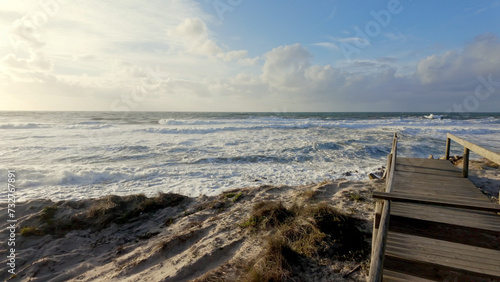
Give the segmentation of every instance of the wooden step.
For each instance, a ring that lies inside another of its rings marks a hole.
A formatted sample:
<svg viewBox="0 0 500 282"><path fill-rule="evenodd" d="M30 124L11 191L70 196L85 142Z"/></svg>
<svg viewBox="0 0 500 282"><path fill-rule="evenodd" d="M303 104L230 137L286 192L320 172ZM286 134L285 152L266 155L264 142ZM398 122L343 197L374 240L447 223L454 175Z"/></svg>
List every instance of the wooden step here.
<svg viewBox="0 0 500 282"><path fill-rule="evenodd" d="M403 234L395 232L389 232L387 242L384 264L384 270L390 270L427 279L454 281L495 281L500 279L500 251L461 244L407 234Z"/></svg>

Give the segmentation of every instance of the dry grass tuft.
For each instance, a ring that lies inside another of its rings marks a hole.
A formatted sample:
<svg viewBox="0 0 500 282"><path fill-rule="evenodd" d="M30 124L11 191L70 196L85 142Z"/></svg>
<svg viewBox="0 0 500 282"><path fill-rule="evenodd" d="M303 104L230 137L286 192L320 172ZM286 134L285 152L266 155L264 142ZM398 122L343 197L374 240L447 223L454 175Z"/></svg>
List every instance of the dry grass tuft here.
<svg viewBox="0 0 500 282"><path fill-rule="evenodd" d="M265 239L267 247L258 261L252 262L242 280L247 281L284 281L301 274L293 271L294 265L302 258L311 260L319 264L320 260L327 259L348 259L360 262L367 259L370 250L368 245L365 241L365 234L357 227L362 224L360 220L340 212L324 202L315 204L303 205L295 204L288 209L280 202L263 202L254 206L253 211L249 219L239 226L243 228L248 228L260 235L264 231L272 234Z"/></svg>
<svg viewBox="0 0 500 282"><path fill-rule="evenodd" d="M41 219L47 222L51 222L54 216L58 209L59 208L55 205L51 206L47 206L42 209L42 212L40 216Z"/></svg>
<svg viewBox="0 0 500 282"><path fill-rule="evenodd" d="M285 208L282 202L264 201L254 205L253 210L250 217L244 222L239 225L243 228L251 227L251 230L255 231L262 228L271 228L279 225L283 223L288 219L293 216L293 213L289 210Z"/></svg>
<svg viewBox="0 0 500 282"><path fill-rule="evenodd" d="M112 223L122 224L136 220L143 214L152 213L164 208L178 205L188 197L176 194L169 194L159 193L156 197L148 198L144 194L126 196L122 197L114 195L108 196L93 200L88 208L86 204L71 204L63 203L59 206L56 205L44 207L37 220L33 223L31 227L35 228L42 233L60 236L64 235L67 231L91 228L97 230L104 228ZM62 212L68 210L76 210L73 212ZM83 209L80 213L77 211Z"/></svg>
<svg viewBox="0 0 500 282"><path fill-rule="evenodd" d="M286 281L293 276L292 265L297 256L297 255L288 245L284 237L280 236L267 237L266 247L264 252L260 258L241 279L243 281L253 282L268 281Z"/></svg>

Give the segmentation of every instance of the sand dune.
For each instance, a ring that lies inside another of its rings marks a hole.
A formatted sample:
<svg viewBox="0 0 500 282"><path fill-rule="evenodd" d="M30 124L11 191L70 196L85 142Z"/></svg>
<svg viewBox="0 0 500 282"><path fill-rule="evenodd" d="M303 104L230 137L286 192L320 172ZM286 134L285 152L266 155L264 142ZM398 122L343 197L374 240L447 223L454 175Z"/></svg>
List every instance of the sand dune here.
<svg viewBox="0 0 500 282"><path fill-rule="evenodd" d="M0 279L16 281L256 281L270 275L297 281L322 281L365 280L368 266L373 212L371 191L384 187L384 180L358 181L337 181L296 187L284 186L265 186L229 191L217 196L192 198L174 194L161 194L153 198L137 195L121 197L115 196L77 201L63 201L55 203L46 199L16 204L19 226L16 241L16 276L5 271L0 274ZM472 163L471 178L493 201L497 201L500 179L499 169L483 161ZM6 252L8 234L7 212L5 207L0 210L2 254ZM356 239L355 243L340 235L344 233ZM8 262L3 255L3 265Z"/></svg>
<svg viewBox="0 0 500 282"><path fill-rule="evenodd" d="M12 280L33 281L90 281L94 280L117 281L186 281L196 279L209 282L217 277L230 281L245 279L251 280L250 273L252 268L256 268L266 248L266 238L279 231L275 228L264 228L257 230L241 226L251 215L257 203L280 203L289 210L294 205L308 206L323 202L348 215L359 219L359 229L363 231L368 242L371 229L372 205L369 192L384 183L380 181L363 181L359 182L337 181L298 187L278 187L266 186L230 191L218 196L191 198L168 194L156 197L156 201L175 198L173 202L163 201L164 206L152 204L146 205L142 196L112 197L74 202L56 202L39 200L17 204L16 211L19 217L19 225L24 235L16 234L16 275ZM322 281L342 281L342 276L364 261L342 258L331 252L330 258L318 256L317 260L300 255L291 267L297 271L286 272L292 277ZM363 269L353 272L348 279L362 280L367 271ZM0 222L6 222L6 210L2 208ZM0 278L7 279L12 275L3 271ZM1 242L1 246L6 246L6 242Z"/></svg>

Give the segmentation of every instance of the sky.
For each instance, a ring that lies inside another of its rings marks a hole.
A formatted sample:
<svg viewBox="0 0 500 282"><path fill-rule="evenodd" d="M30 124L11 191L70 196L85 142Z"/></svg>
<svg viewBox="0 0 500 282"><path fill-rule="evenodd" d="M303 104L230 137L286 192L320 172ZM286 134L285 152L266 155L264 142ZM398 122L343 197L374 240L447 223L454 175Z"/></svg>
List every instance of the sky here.
<svg viewBox="0 0 500 282"><path fill-rule="evenodd" d="M153 0L149 1L45 0L0 1L0 110L52 111L164 111L295 112L343 111L496 112L500 109L500 1L423 1L401 0L368 1L352 0L274 0Z"/></svg>

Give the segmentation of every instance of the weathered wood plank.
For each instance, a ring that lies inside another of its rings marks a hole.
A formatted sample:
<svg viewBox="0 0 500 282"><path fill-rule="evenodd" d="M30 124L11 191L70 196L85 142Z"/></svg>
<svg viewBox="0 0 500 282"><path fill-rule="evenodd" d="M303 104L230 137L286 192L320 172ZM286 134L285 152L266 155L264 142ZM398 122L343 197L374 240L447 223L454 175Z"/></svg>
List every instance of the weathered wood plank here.
<svg viewBox="0 0 500 282"><path fill-rule="evenodd" d="M495 275L490 275L483 273L478 273L452 267L439 265L432 263L421 261L417 262L412 260L408 260L403 258L391 256L386 256L386 269L407 273L409 275L425 279L428 279L436 281L475 281L498 282L499 277Z"/></svg>
<svg viewBox="0 0 500 282"><path fill-rule="evenodd" d="M410 193L407 191L400 189L394 190L394 194L395 193L403 195L412 195L426 197L432 197L435 199L452 199L453 201L467 203L476 203L474 202L480 203L491 202L484 196L475 194L473 195L457 195L450 193L450 195L442 195L441 193L437 194L432 191L419 191L414 193Z"/></svg>
<svg viewBox="0 0 500 282"><path fill-rule="evenodd" d="M464 262L464 264L480 264L482 268L494 269L500 266L500 251L481 247L462 244L454 242L449 242L445 240L424 237L412 234L406 234L392 231L388 231L391 237L387 244L391 244L387 246L386 253L391 253L393 250L395 255L399 251L416 253L421 252L438 256L445 260L454 259L460 260L460 263ZM486 257L488 258L486 262L481 261ZM393 234L399 234L396 236Z"/></svg>
<svg viewBox="0 0 500 282"><path fill-rule="evenodd" d="M411 169L412 167L417 168L417 167L430 169L435 168L439 171L446 172L460 172L460 169L456 167L448 160L431 159L413 158L398 158L397 164L401 166L402 168L406 168Z"/></svg>
<svg viewBox="0 0 500 282"><path fill-rule="evenodd" d="M496 258L500 258L500 251L487 249L434 239L399 233L389 232L386 251L386 256L390 256L397 257L417 262L426 262L434 264L437 267L441 266L450 267L467 271L487 274L493 276L500 278L500 263Z"/></svg>
<svg viewBox="0 0 500 282"><path fill-rule="evenodd" d="M465 140L452 134L448 133L447 137L461 145L486 158L498 164L500 164L500 154L489 150Z"/></svg>
<svg viewBox="0 0 500 282"><path fill-rule="evenodd" d="M495 213L460 209L449 207L433 206L410 203L397 202L393 202L391 208L391 215L422 220L429 220L442 223L446 223L456 225L460 225L468 227L489 230L499 232L500 237L500 216Z"/></svg>
<svg viewBox="0 0 500 282"><path fill-rule="evenodd" d="M396 193L389 193L373 191L373 198L386 200L408 202L432 205L445 206L461 208L466 209L486 211L500 212L500 206L494 204L490 202L475 201L469 204L466 202L451 198L451 197L444 199L438 199L431 197L421 196L408 194Z"/></svg>
<svg viewBox="0 0 500 282"><path fill-rule="evenodd" d="M432 221L433 220L424 220L398 216L391 213L391 223L389 227L389 231L394 232L409 234L430 238L479 247L493 249L500 251L500 232L484 229L468 227L467 223L471 224L471 222L466 222L465 225L450 224ZM500 256L498 262L500 265Z"/></svg>
<svg viewBox="0 0 500 282"><path fill-rule="evenodd" d="M383 275L383 281L386 282L406 282L410 281L419 282L426 282L437 281L435 280L431 280L415 276L414 276L399 272L385 269Z"/></svg>

